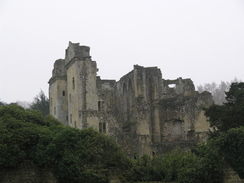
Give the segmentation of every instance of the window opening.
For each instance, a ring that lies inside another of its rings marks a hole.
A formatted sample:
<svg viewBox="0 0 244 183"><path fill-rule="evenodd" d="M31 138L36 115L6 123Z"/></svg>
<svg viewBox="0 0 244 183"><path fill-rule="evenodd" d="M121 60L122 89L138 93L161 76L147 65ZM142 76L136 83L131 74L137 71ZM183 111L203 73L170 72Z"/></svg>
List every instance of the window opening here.
<svg viewBox="0 0 244 183"><path fill-rule="evenodd" d="M99 122L99 132L102 133L102 122Z"/></svg>
<svg viewBox="0 0 244 183"><path fill-rule="evenodd" d="M98 111L101 111L101 101L98 101Z"/></svg>
<svg viewBox="0 0 244 183"><path fill-rule="evenodd" d="M175 88L176 86L176 84L169 84L168 87L171 88Z"/></svg>
<svg viewBox="0 0 244 183"><path fill-rule="evenodd" d="M75 81L74 76L72 80L73 89L75 89Z"/></svg>
<svg viewBox="0 0 244 183"><path fill-rule="evenodd" d="M72 114L70 114L70 122L72 125Z"/></svg>
<svg viewBox="0 0 244 183"><path fill-rule="evenodd" d="M99 122L99 132L102 133L106 133L106 122Z"/></svg>
<svg viewBox="0 0 244 183"><path fill-rule="evenodd" d="M106 122L104 122L103 125L103 133L106 133Z"/></svg>

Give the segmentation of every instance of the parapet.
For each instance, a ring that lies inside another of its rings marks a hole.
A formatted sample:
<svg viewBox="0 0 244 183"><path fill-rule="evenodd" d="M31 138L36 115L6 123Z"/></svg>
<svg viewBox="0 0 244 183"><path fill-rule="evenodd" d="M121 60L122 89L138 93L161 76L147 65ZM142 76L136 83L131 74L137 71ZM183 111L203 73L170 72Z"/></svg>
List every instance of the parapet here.
<svg viewBox="0 0 244 183"><path fill-rule="evenodd" d="M52 71L52 77L60 76L65 75L66 75L66 72L64 67L65 63L65 60L63 59L59 59L55 61L53 70Z"/></svg>
<svg viewBox="0 0 244 183"><path fill-rule="evenodd" d="M57 79L66 79L65 61L64 59L59 59L55 61L53 70L52 71L52 76L49 81L48 83L51 84Z"/></svg>
<svg viewBox="0 0 244 183"><path fill-rule="evenodd" d="M88 58L89 59L91 58L90 53L90 47L86 46L80 46L79 43L75 43L69 42L69 45L67 49L66 48L65 59L65 65L66 65L71 61L74 59L83 60Z"/></svg>

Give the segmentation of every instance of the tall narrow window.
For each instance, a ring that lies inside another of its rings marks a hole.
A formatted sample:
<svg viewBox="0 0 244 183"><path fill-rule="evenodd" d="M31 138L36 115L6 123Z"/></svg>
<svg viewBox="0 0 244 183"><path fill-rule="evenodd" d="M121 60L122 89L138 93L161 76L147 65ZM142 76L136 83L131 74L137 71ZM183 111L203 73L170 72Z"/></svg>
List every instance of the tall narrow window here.
<svg viewBox="0 0 244 183"><path fill-rule="evenodd" d="M106 122L104 122L103 125L103 133L106 133Z"/></svg>
<svg viewBox="0 0 244 183"><path fill-rule="evenodd" d="M72 86L74 90L75 88L75 81L74 76L72 80Z"/></svg>
<svg viewBox="0 0 244 183"><path fill-rule="evenodd" d="M98 101L98 111L104 111L104 101Z"/></svg>
<svg viewBox="0 0 244 183"><path fill-rule="evenodd" d="M104 107L104 101L102 101L101 104L101 109L103 112L105 108Z"/></svg>
<svg viewBox="0 0 244 183"><path fill-rule="evenodd" d="M99 132L102 133L106 133L106 122L99 122Z"/></svg>
<svg viewBox="0 0 244 183"><path fill-rule="evenodd" d="M70 114L70 124L72 124L72 114Z"/></svg>
<svg viewBox="0 0 244 183"><path fill-rule="evenodd" d="M103 126L102 122L99 122L99 132L102 133L102 130Z"/></svg>
<svg viewBox="0 0 244 183"><path fill-rule="evenodd" d="M54 107L54 115L56 115L56 107Z"/></svg>
<svg viewBox="0 0 244 183"><path fill-rule="evenodd" d="M65 91L62 91L62 95L65 96Z"/></svg>
<svg viewBox="0 0 244 183"><path fill-rule="evenodd" d="M76 122L75 120L74 122L74 127L76 128L77 127Z"/></svg>
<svg viewBox="0 0 244 183"><path fill-rule="evenodd" d="M101 101L98 101L98 111L101 111Z"/></svg>

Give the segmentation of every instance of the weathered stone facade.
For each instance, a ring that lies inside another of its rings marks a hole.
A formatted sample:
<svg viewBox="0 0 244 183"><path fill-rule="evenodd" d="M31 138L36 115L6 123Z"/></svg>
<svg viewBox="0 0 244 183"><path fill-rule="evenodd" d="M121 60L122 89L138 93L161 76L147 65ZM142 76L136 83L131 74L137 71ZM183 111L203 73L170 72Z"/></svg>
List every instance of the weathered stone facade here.
<svg viewBox="0 0 244 183"><path fill-rule="evenodd" d="M104 80L97 76L97 66L96 62L91 60L90 51L89 47L76 44L70 42L66 52L65 59L60 59L55 62L51 79L49 81L50 86L49 90L50 108L50 113L64 124L81 129L89 127L93 127L102 133L112 136L119 141L123 143L124 149L130 154L137 152L140 154L152 154L167 151L177 145L181 145L185 147L191 146L196 142L204 140L209 129L209 125L206 121L202 108L210 106L213 102L211 94L207 92L199 93L196 91L193 83L190 79L185 79L179 78L175 80L168 80L162 79L162 72L156 67L145 67L134 65L134 69L127 74L121 77L119 81L111 80Z"/></svg>

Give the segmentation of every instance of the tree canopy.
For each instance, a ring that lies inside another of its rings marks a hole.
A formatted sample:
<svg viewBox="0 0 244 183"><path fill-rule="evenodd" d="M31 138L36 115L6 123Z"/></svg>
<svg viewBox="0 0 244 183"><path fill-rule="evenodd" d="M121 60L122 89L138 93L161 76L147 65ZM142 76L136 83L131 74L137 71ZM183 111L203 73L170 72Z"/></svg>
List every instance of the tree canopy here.
<svg viewBox="0 0 244 183"><path fill-rule="evenodd" d="M244 178L244 135L244 82L238 83L232 83L228 92L226 92L226 102L222 106L218 105L213 105L207 109L205 109L205 114L209 119L211 128L212 126L215 129L210 136L215 143L215 148L219 148L219 153L232 168L238 173L241 178Z"/></svg>
<svg viewBox="0 0 244 183"><path fill-rule="evenodd" d="M114 168L119 170L126 169L129 164L128 160L113 139L98 132L92 129L81 130L70 127L65 127L59 122L51 116L43 116L40 111L25 109L15 104L12 104L4 106L0 106L0 167L15 167L22 162L26 160L32 161L37 165L43 167L52 167L60 182L106 182L107 178L104 173L101 173L102 170L107 170Z"/></svg>
<svg viewBox="0 0 244 183"><path fill-rule="evenodd" d="M218 84L214 82L210 83L206 83L203 85L201 85L197 86L197 88L200 93L206 91L210 92L211 93L213 97L214 103L218 105L222 105L224 101L225 102L226 102L225 97L225 92L229 90L230 86L230 84L231 83L222 81L220 82L222 83Z"/></svg>
<svg viewBox="0 0 244 183"><path fill-rule="evenodd" d="M202 92L207 91L211 93L213 97L214 103L218 105L222 105L222 104L227 101L225 100L226 94L224 93L230 89L231 82L232 83L242 82L242 81L236 78L230 82L222 81L221 80L220 84L219 84L215 82L210 83L206 83L202 85L197 86L197 90L201 93Z"/></svg>
<svg viewBox="0 0 244 183"><path fill-rule="evenodd" d="M43 91L41 90L39 94L35 97L33 102L30 105L30 109L34 110L38 110L41 111L42 115L44 116L49 114L49 100L45 95Z"/></svg>
<svg viewBox="0 0 244 183"><path fill-rule="evenodd" d="M219 147L219 152L222 157L224 157L225 161L239 174L240 178L244 179L244 132L244 126L237 128L233 128L224 133L225 132L220 133L219 137L213 140L217 141L216 142L216 146Z"/></svg>
<svg viewBox="0 0 244 183"><path fill-rule="evenodd" d="M226 100L227 102L220 106L221 105L213 105L205 110L205 115L208 117L210 124L211 127L217 127L218 131L226 131L232 128L236 128L242 126L244 126L244 82L239 82L241 83L232 83L230 89L226 94Z"/></svg>

